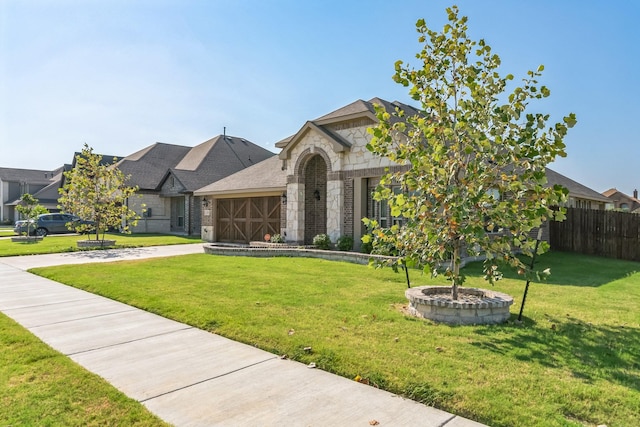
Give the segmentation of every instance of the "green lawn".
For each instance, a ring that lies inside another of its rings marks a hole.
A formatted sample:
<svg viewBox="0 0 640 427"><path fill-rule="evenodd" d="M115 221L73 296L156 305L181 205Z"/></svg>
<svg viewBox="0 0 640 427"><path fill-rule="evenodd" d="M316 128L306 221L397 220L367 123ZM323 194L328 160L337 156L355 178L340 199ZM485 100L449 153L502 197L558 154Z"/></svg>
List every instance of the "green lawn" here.
<svg viewBox="0 0 640 427"><path fill-rule="evenodd" d="M12 227L4 226L0 226L0 237L14 236L15 234Z"/></svg>
<svg viewBox="0 0 640 427"><path fill-rule="evenodd" d="M43 254L78 251L76 241L86 239L86 236L76 235L51 235L38 242L13 242L9 239L4 239L0 240L0 257L5 256ZM180 244L195 243L202 242L201 238L171 235L151 234L115 234L107 233L105 239L116 239L116 247L136 247Z"/></svg>
<svg viewBox="0 0 640 427"><path fill-rule="evenodd" d="M361 376L376 386L493 426L572 426L605 424L609 426L640 426L640 264L560 253L541 256L539 266L551 266L552 276L547 284L532 284L528 295L524 325L512 321L501 326L449 326L404 316L404 275L357 265L313 259L224 257L202 254L162 259L79 266L65 266L33 270L38 274L145 309L309 364L351 378ZM494 288L517 297L511 313L518 313L525 282L516 278L504 278ZM479 263L466 267L467 285L486 287ZM413 285L437 283L416 273L412 274ZM309 355L303 349L313 347Z"/></svg>
<svg viewBox="0 0 640 427"><path fill-rule="evenodd" d="M153 415L142 405L136 401L127 397L98 376L88 372L63 355L53 350L15 322L0 313L0 412L0 425L5 426L157 426L168 425Z"/></svg>

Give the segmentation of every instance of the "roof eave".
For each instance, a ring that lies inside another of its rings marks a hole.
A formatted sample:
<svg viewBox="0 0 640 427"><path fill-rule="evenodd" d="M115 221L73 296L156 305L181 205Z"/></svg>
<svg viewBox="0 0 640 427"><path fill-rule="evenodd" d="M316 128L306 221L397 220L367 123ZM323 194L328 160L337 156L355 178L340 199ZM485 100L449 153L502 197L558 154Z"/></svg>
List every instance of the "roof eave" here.
<svg viewBox="0 0 640 427"><path fill-rule="evenodd" d="M351 146L348 142L324 129L312 121L307 121L303 127L296 133L278 155L280 159L285 160L290 158L291 151L309 130L313 130L326 136L333 148L334 152L344 152L350 150Z"/></svg>
<svg viewBox="0 0 640 427"><path fill-rule="evenodd" d="M282 185L284 186L255 188L237 189L222 190L214 191L200 190L193 193L194 196L222 196L239 195L243 195L251 193L281 193L286 191L286 185Z"/></svg>

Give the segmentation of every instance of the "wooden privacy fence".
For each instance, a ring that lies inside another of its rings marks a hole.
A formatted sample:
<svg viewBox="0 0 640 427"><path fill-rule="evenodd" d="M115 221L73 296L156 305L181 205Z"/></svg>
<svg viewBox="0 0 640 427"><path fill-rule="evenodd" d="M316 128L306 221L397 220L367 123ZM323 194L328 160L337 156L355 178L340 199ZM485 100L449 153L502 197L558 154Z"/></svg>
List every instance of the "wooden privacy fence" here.
<svg viewBox="0 0 640 427"><path fill-rule="evenodd" d="M577 208L567 208L566 220L562 222L550 221L550 245L553 250L566 251L626 260L640 261L640 215L624 212L585 209Z"/></svg>

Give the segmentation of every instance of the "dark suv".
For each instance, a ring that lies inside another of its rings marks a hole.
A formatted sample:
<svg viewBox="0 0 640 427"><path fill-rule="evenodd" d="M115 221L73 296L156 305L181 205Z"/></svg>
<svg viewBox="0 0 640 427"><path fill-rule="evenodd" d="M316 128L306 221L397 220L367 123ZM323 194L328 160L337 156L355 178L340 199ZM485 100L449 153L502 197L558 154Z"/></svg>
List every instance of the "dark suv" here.
<svg viewBox="0 0 640 427"><path fill-rule="evenodd" d="M72 223L71 230L75 230L75 225L86 224L92 224L92 221L85 221L76 216L68 214L55 213L53 214L43 214L39 215L35 224L32 223L30 227L30 233L40 236L45 236L49 234L74 232L67 228L67 223ZM17 234L22 234L27 232L27 221L17 221L15 225L14 232Z"/></svg>

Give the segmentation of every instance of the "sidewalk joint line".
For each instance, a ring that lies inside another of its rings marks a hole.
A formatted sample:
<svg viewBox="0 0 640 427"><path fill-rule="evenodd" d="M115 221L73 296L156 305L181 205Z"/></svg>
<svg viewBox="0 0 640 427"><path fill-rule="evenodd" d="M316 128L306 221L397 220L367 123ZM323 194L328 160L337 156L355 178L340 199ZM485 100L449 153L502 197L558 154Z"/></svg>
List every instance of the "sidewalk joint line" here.
<svg viewBox="0 0 640 427"><path fill-rule="evenodd" d="M84 301L94 299L98 299L101 297L97 295L93 295L86 298L77 299L61 301L56 302L46 303L16 307L5 309L2 311L10 311L23 309L30 308L43 307L75 302Z"/></svg>
<svg viewBox="0 0 640 427"><path fill-rule="evenodd" d="M187 327L165 332L152 335L145 336L140 338L120 342L90 349L75 352L71 353L65 353L66 356L71 356L91 352L108 348L116 347L122 345L140 341L161 336L192 329L196 329L194 327L188 326Z"/></svg>
<svg viewBox="0 0 640 427"><path fill-rule="evenodd" d="M60 324L67 323L84 320L89 319L97 318L111 315L124 313L129 312L135 311L138 309L132 308L124 310L94 315L65 320L43 324L35 325L28 327L31 328L37 328L47 326Z"/></svg>
<svg viewBox="0 0 640 427"><path fill-rule="evenodd" d="M274 356L267 359L250 364L233 370L228 372L198 381L194 383L190 384L150 397L143 399L138 402L142 403L147 402L147 401L185 389L207 382L235 373L254 366L273 360L278 358L278 356Z"/></svg>
<svg viewBox="0 0 640 427"><path fill-rule="evenodd" d="M452 416L441 424L440 425L439 427L443 427L457 417L456 415L450 415Z"/></svg>

